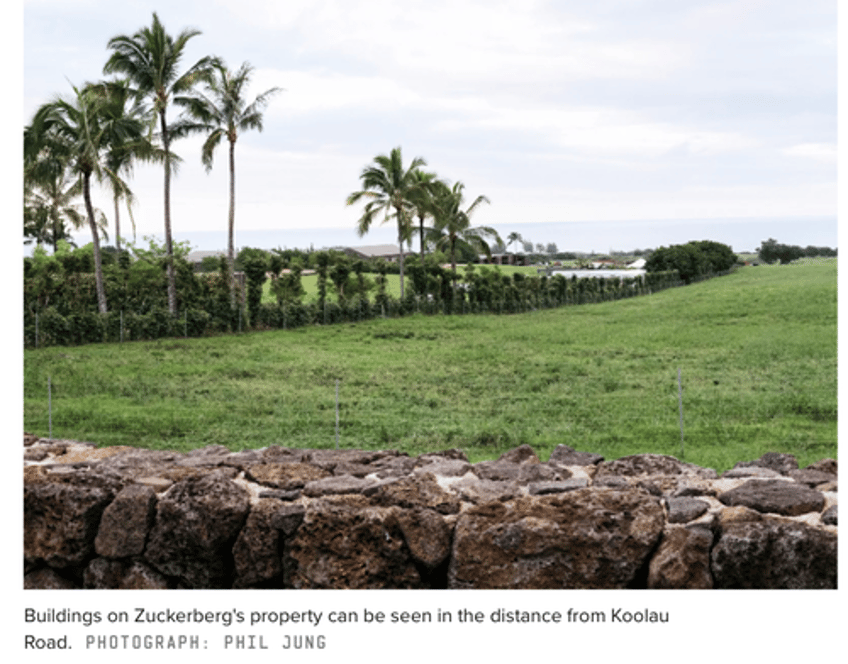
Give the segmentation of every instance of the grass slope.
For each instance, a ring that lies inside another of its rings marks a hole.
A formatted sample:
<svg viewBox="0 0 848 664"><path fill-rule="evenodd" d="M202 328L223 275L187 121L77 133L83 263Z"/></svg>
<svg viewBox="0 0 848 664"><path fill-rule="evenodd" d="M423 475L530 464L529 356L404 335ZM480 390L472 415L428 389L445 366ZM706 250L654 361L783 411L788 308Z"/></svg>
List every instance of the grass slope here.
<svg viewBox="0 0 848 664"><path fill-rule="evenodd" d="M412 317L333 326L198 339L182 339L25 350L24 430L43 435L48 434L47 375L53 383L53 437L182 450L218 443L235 450L274 444L295 447L335 446L335 388L340 385L340 445L349 448L392 448L415 454L452 447L462 448L472 461L494 457L522 443L531 444L543 460L559 442L611 458L646 452L666 454L720 470L770 451L794 453L802 465L837 454L837 351L836 263L745 268L732 275L646 297L511 316ZM684 439L681 451L677 374L679 367L683 381Z"/></svg>

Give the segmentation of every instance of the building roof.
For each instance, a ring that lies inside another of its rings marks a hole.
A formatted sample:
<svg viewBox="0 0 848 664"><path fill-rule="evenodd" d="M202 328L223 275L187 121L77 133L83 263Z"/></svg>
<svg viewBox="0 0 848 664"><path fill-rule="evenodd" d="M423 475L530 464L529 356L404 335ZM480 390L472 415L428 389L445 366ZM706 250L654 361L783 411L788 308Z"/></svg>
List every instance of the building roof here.
<svg viewBox="0 0 848 664"><path fill-rule="evenodd" d="M400 254L400 250L398 246L393 244L383 244L381 245L375 245L352 247L348 247L344 250L350 251L368 258L391 256L396 256Z"/></svg>
<svg viewBox="0 0 848 664"><path fill-rule="evenodd" d="M200 263L204 258L211 257L215 257L222 256L226 255L224 251L216 250L218 251L194 251L190 253L186 256L186 261L194 263Z"/></svg>

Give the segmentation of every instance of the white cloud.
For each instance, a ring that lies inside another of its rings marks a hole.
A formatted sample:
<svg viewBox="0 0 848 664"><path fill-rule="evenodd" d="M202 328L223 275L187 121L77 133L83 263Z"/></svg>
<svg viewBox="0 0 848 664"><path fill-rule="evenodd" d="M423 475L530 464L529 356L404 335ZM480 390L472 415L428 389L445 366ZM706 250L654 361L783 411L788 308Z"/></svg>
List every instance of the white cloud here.
<svg viewBox="0 0 848 664"><path fill-rule="evenodd" d="M418 94L389 78L381 77L352 76L330 71L307 71L259 69L254 74L252 87L260 91L275 86L282 87L285 91L267 108L270 114L309 114L314 112L369 109L373 110L392 111L422 102Z"/></svg>
<svg viewBox="0 0 848 664"><path fill-rule="evenodd" d="M824 143L803 143L784 149L783 154L793 157L799 157L829 163L836 164L838 151L836 144Z"/></svg>
<svg viewBox="0 0 848 664"><path fill-rule="evenodd" d="M525 188L499 190L496 197L492 195L493 205L486 209L486 221L480 219L480 223L502 225L516 222L635 219L664 219L673 220L740 217L832 216L836 197L835 184L800 184L785 186L762 186L746 185L722 187L695 186L666 190L659 189L606 193L604 189L564 187L532 193Z"/></svg>
<svg viewBox="0 0 848 664"><path fill-rule="evenodd" d="M684 150L691 154L708 155L745 150L756 145L754 139L732 132L722 132L656 122L632 112L610 108L553 108L549 107L521 108L495 108L483 102L465 105L466 117L442 121L438 126L441 130L460 131L475 127L484 127L532 132L548 138L563 147L591 154L600 152L605 155L626 154L654 158L674 150Z"/></svg>
<svg viewBox="0 0 848 664"><path fill-rule="evenodd" d="M219 0L218 4L228 7L240 19L268 29L292 31L286 34L304 50L337 52L380 71L481 84L494 80L539 84L591 78L619 78L658 79L685 65L688 49L677 43L637 37L614 40L599 38L594 20L566 13L557 4L507 0L479 2L471 0L408 0L403 3L374 0L359 2L324 0L299 0L283 3L272 0Z"/></svg>

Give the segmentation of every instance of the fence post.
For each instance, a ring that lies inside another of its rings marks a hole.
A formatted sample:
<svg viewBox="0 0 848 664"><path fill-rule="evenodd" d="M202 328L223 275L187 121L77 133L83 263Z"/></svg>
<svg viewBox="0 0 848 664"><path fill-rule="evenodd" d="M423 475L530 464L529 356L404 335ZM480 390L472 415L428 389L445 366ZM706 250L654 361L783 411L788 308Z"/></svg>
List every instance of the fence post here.
<svg viewBox="0 0 848 664"><path fill-rule="evenodd" d="M52 376L48 375L48 417L49 427L48 440L52 440L52 392L51 377Z"/></svg>
<svg viewBox="0 0 848 664"><path fill-rule="evenodd" d="M35 314L35 348L38 348L39 328L39 316L37 311Z"/></svg>
<svg viewBox="0 0 848 664"><path fill-rule="evenodd" d="M120 328L119 335L120 343L123 343L124 339L124 329L123 314L123 310L121 310L120 313Z"/></svg>
<svg viewBox="0 0 848 664"><path fill-rule="evenodd" d="M685 461L684 448L684 437L683 414L682 386L681 375L681 369L678 367L678 384L679 406L679 417L681 437L681 461Z"/></svg>
<svg viewBox="0 0 848 664"><path fill-rule="evenodd" d="M336 437L336 449L339 450L339 381L337 378L336 383L336 391L335 395L336 399L335 409L336 421L336 431L335 429Z"/></svg>

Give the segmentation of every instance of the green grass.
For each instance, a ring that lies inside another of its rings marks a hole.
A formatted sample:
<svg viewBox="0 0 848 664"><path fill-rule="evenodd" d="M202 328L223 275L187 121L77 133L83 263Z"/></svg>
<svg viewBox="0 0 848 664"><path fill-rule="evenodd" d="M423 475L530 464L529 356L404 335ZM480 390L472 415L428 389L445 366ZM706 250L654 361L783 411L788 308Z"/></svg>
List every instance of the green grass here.
<svg viewBox="0 0 848 664"><path fill-rule="evenodd" d="M395 449L415 454L452 447L462 448L472 461L494 457L522 443L531 444L543 460L558 443L613 458L639 453L669 454L720 471L769 451L794 453L802 466L837 453L837 348L836 261L811 264L744 268L729 276L640 298L509 316L425 316L217 337L25 350L24 357L24 430L41 435L48 434L47 377L53 382L53 437L181 450L219 443L235 450L276 444L294 447L335 447L335 381L340 385L340 441L341 447ZM681 455L677 375L680 368L684 390L684 451Z"/></svg>
<svg viewBox="0 0 848 664"><path fill-rule="evenodd" d="M318 301L317 274L304 274L301 279L305 294L303 298L305 302ZM518 272L529 275L536 275L538 267L534 266L475 266L475 270L497 270L504 274L509 275ZM387 274L387 294L397 299L400 299L400 278L398 274ZM277 300L271 289L271 281L267 280L263 285L262 303L274 304ZM327 279L327 300L333 302L337 300L335 289L332 281ZM372 299L377 291L375 275L370 273L365 276L374 285L368 296ZM465 273L465 266L458 264L457 270L461 280ZM405 288L410 288L408 275L405 279Z"/></svg>

